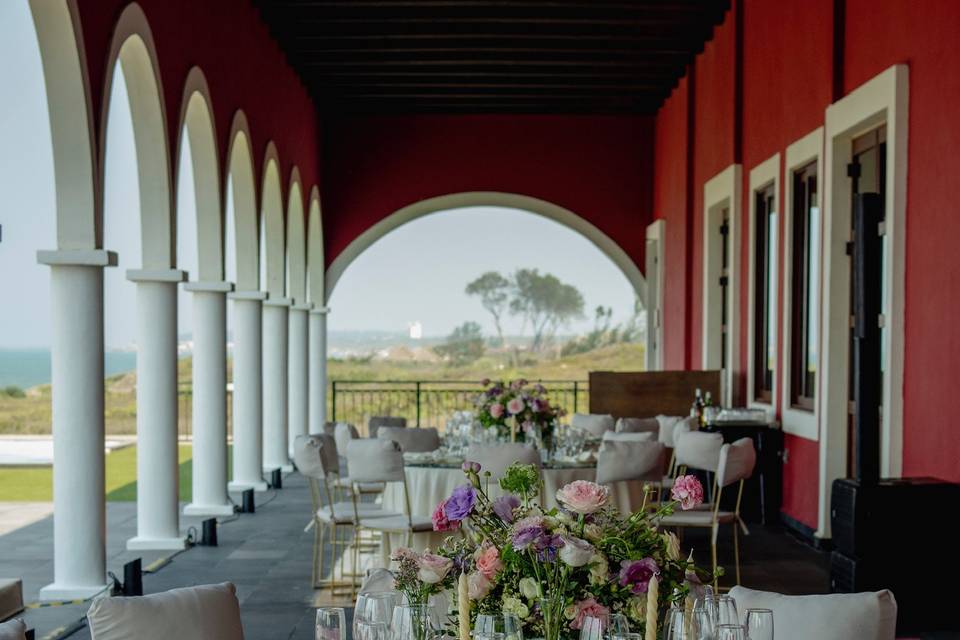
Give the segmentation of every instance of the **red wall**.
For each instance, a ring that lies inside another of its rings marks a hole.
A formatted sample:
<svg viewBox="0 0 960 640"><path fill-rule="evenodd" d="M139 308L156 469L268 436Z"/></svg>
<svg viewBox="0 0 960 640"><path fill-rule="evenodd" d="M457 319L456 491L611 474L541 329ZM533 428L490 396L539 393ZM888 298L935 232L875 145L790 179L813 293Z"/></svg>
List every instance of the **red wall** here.
<svg viewBox="0 0 960 640"><path fill-rule="evenodd" d="M749 173L752 168L824 123L824 111L833 98L834 2L830 0L742 1L742 127L739 141L735 140L735 7L694 64L694 133L687 131L686 94L677 90L656 116L654 188L656 214L667 219L667 250L682 253L689 248L684 244L687 166L677 160L685 153L676 147L689 138L695 157L692 169L691 274L684 273L681 259L667 260L667 301L665 307L666 366L675 367L686 361L695 369L700 362L702 185L734 160L737 142L742 150L743 184L741 300L741 372L747 368L748 242ZM843 35L844 91L850 91L895 63L910 65L910 96L906 258L906 324L904 408L904 475L934 475L960 481L960 441L944 422L960 351L960 335L945 324L960 311L960 277L948 277L960 271L954 239L960 227L950 183L960 171L960 163L954 150L960 147L960 122L953 107L960 98L960 74L945 72L960 61L956 38L960 30L960 4L946 0L919 5L898 0L846 0L846 28ZM803 523L816 527L819 443L787 434L788 461L785 465L784 513ZM781 165L780 208L784 207L783 169ZM686 313L694 329L684 338ZM690 309L677 301L689 295ZM785 294L781 280L780 303Z"/></svg>
<svg viewBox="0 0 960 640"><path fill-rule="evenodd" d="M407 205L435 196L468 191L501 191L537 197L568 209L585 218L617 242L642 269L645 245L645 229L651 220L652 117L493 116L420 116L362 117L332 120L324 126L326 166L322 191L327 259L331 262L357 236L372 225Z"/></svg>
<svg viewBox="0 0 960 640"><path fill-rule="evenodd" d="M255 167L258 176L267 142L273 140L278 148L283 179L287 180L294 164L299 167L305 193L319 181L319 150L318 127L314 104L249 1L225 0L139 0L151 28L157 51L167 119L171 153L178 153L179 121L183 87L188 72L193 65L202 68L210 87L222 172L233 115L240 108L246 114L252 137ZM100 128L105 78L114 70L107 68L114 25L130 0L99 0L95 2L77 2L91 88L95 126Z"/></svg>

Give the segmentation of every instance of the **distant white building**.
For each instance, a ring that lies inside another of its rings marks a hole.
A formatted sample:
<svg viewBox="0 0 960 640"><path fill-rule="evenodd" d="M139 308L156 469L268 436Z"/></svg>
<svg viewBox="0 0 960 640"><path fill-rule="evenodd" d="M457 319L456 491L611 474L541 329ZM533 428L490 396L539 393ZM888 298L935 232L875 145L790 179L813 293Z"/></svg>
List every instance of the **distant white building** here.
<svg viewBox="0 0 960 640"><path fill-rule="evenodd" d="M415 320L415 322L408 324L409 334L410 339L417 340L422 339L423 335L423 327L421 322Z"/></svg>

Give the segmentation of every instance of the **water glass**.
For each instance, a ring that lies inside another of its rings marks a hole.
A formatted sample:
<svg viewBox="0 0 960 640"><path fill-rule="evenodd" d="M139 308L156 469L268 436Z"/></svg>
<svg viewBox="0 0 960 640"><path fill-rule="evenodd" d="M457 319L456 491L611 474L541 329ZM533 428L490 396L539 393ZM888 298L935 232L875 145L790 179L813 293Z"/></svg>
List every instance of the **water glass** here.
<svg viewBox="0 0 960 640"><path fill-rule="evenodd" d="M433 620L433 609L431 605L401 605L394 608L393 613L389 640L430 640L435 634L434 630L440 626Z"/></svg>
<svg viewBox="0 0 960 640"><path fill-rule="evenodd" d="M358 598L357 605L355 611L355 619L373 623L381 623L385 625L389 625L392 619L394 609L397 603L397 598L398 594L393 592L372 592L374 593L361 594Z"/></svg>
<svg viewBox="0 0 960 640"><path fill-rule="evenodd" d="M609 640L641 640L641 634L634 632L628 632L624 633L612 633Z"/></svg>
<svg viewBox="0 0 960 640"><path fill-rule="evenodd" d="M623 614L610 614L608 617L608 626L605 631L605 635L613 636L616 635L624 635L630 633L630 627L627 617Z"/></svg>
<svg viewBox="0 0 960 640"><path fill-rule="evenodd" d="M523 640L522 624L518 616L504 611L501 615L483 614L477 615L474 625L475 640L476 640L476 634L498 634L503 636L503 640Z"/></svg>
<svg viewBox="0 0 960 640"><path fill-rule="evenodd" d="M505 635L499 632L485 631L475 631L473 635L473 640L505 640Z"/></svg>
<svg viewBox="0 0 960 640"><path fill-rule="evenodd" d="M714 619L717 625L739 625L740 622L735 599L728 595L716 595L713 599L706 602L713 602L714 612Z"/></svg>
<svg viewBox="0 0 960 640"><path fill-rule="evenodd" d="M607 624L606 618L600 617L596 617L588 616L583 619L580 632L580 640L604 640Z"/></svg>
<svg viewBox="0 0 960 640"><path fill-rule="evenodd" d="M691 618L692 614L688 615L684 609L677 607L672 607L667 613L666 621L664 627L665 631L664 640L694 640L694 638L690 633L692 622Z"/></svg>
<svg viewBox="0 0 960 640"><path fill-rule="evenodd" d="M721 624L717 626L716 640L746 640L746 636L744 626L737 624Z"/></svg>
<svg viewBox="0 0 960 640"><path fill-rule="evenodd" d="M747 609L746 612L744 626L748 640L773 640L774 636L774 620L773 611L769 609Z"/></svg>
<svg viewBox="0 0 960 640"><path fill-rule="evenodd" d="M317 609L316 615L315 640L347 640L345 624L345 613L343 607L322 607Z"/></svg>
<svg viewBox="0 0 960 640"><path fill-rule="evenodd" d="M388 640L388 628L387 624L378 622L370 622L362 620L357 620L355 617L353 626L354 630L354 640Z"/></svg>

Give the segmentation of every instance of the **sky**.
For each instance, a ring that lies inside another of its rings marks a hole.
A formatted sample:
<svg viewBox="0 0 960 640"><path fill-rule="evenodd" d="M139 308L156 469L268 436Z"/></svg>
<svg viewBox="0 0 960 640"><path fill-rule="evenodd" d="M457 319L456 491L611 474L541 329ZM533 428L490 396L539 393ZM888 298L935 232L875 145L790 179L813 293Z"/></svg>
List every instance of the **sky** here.
<svg viewBox="0 0 960 640"><path fill-rule="evenodd" d="M586 238L562 225L534 214L510 209L477 207L433 214L404 225L375 243L345 271L330 299L329 328L333 331L373 330L406 331L410 323L421 322L425 336L445 335L466 320L478 321L490 335L494 324L477 300L464 295L465 284L487 270L497 270L506 275L521 267L535 267L577 287L585 295L586 318L565 329L574 333L590 329L594 306L613 306L615 322L628 318L632 310L634 294L624 274ZM0 348L47 348L50 342L49 268L36 263L36 250L55 248L55 206L52 152L40 56L27 0L1 0L0 5L0 87L13 88L0 103L0 178L2 239L0 249ZM104 213L104 247L118 253L119 266L105 270L105 340L108 348L132 348L136 340L136 286L126 280L126 271L140 265L138 184L132 121L122 74L115 69L107 128ZM178 266L194 275L197 261L195 207L188 144L181 144L177 198ZM234 275L232 203L227 189L227 280ZM179 333L190 334L191 310L190 293L179 291ZM519 321L505 321L507 334L519 330Z"/></svg>

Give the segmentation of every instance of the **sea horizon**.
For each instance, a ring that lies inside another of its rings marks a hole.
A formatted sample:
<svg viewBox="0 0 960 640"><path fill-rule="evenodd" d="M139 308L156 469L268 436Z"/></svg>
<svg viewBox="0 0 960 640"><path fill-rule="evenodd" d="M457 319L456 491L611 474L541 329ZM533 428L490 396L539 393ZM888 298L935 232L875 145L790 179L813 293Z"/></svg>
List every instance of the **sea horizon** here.
<svg viewBox="0 0 960 640"><path fill-rule="evenodd" d="M20 348L0 347L0 387L15 386L24 390L39 385L50 384L52 376L50 354L50 347ZM136 366L136 352L127 350L106 350L104 356L104 376L110 376L135 370Z"/></svg>

